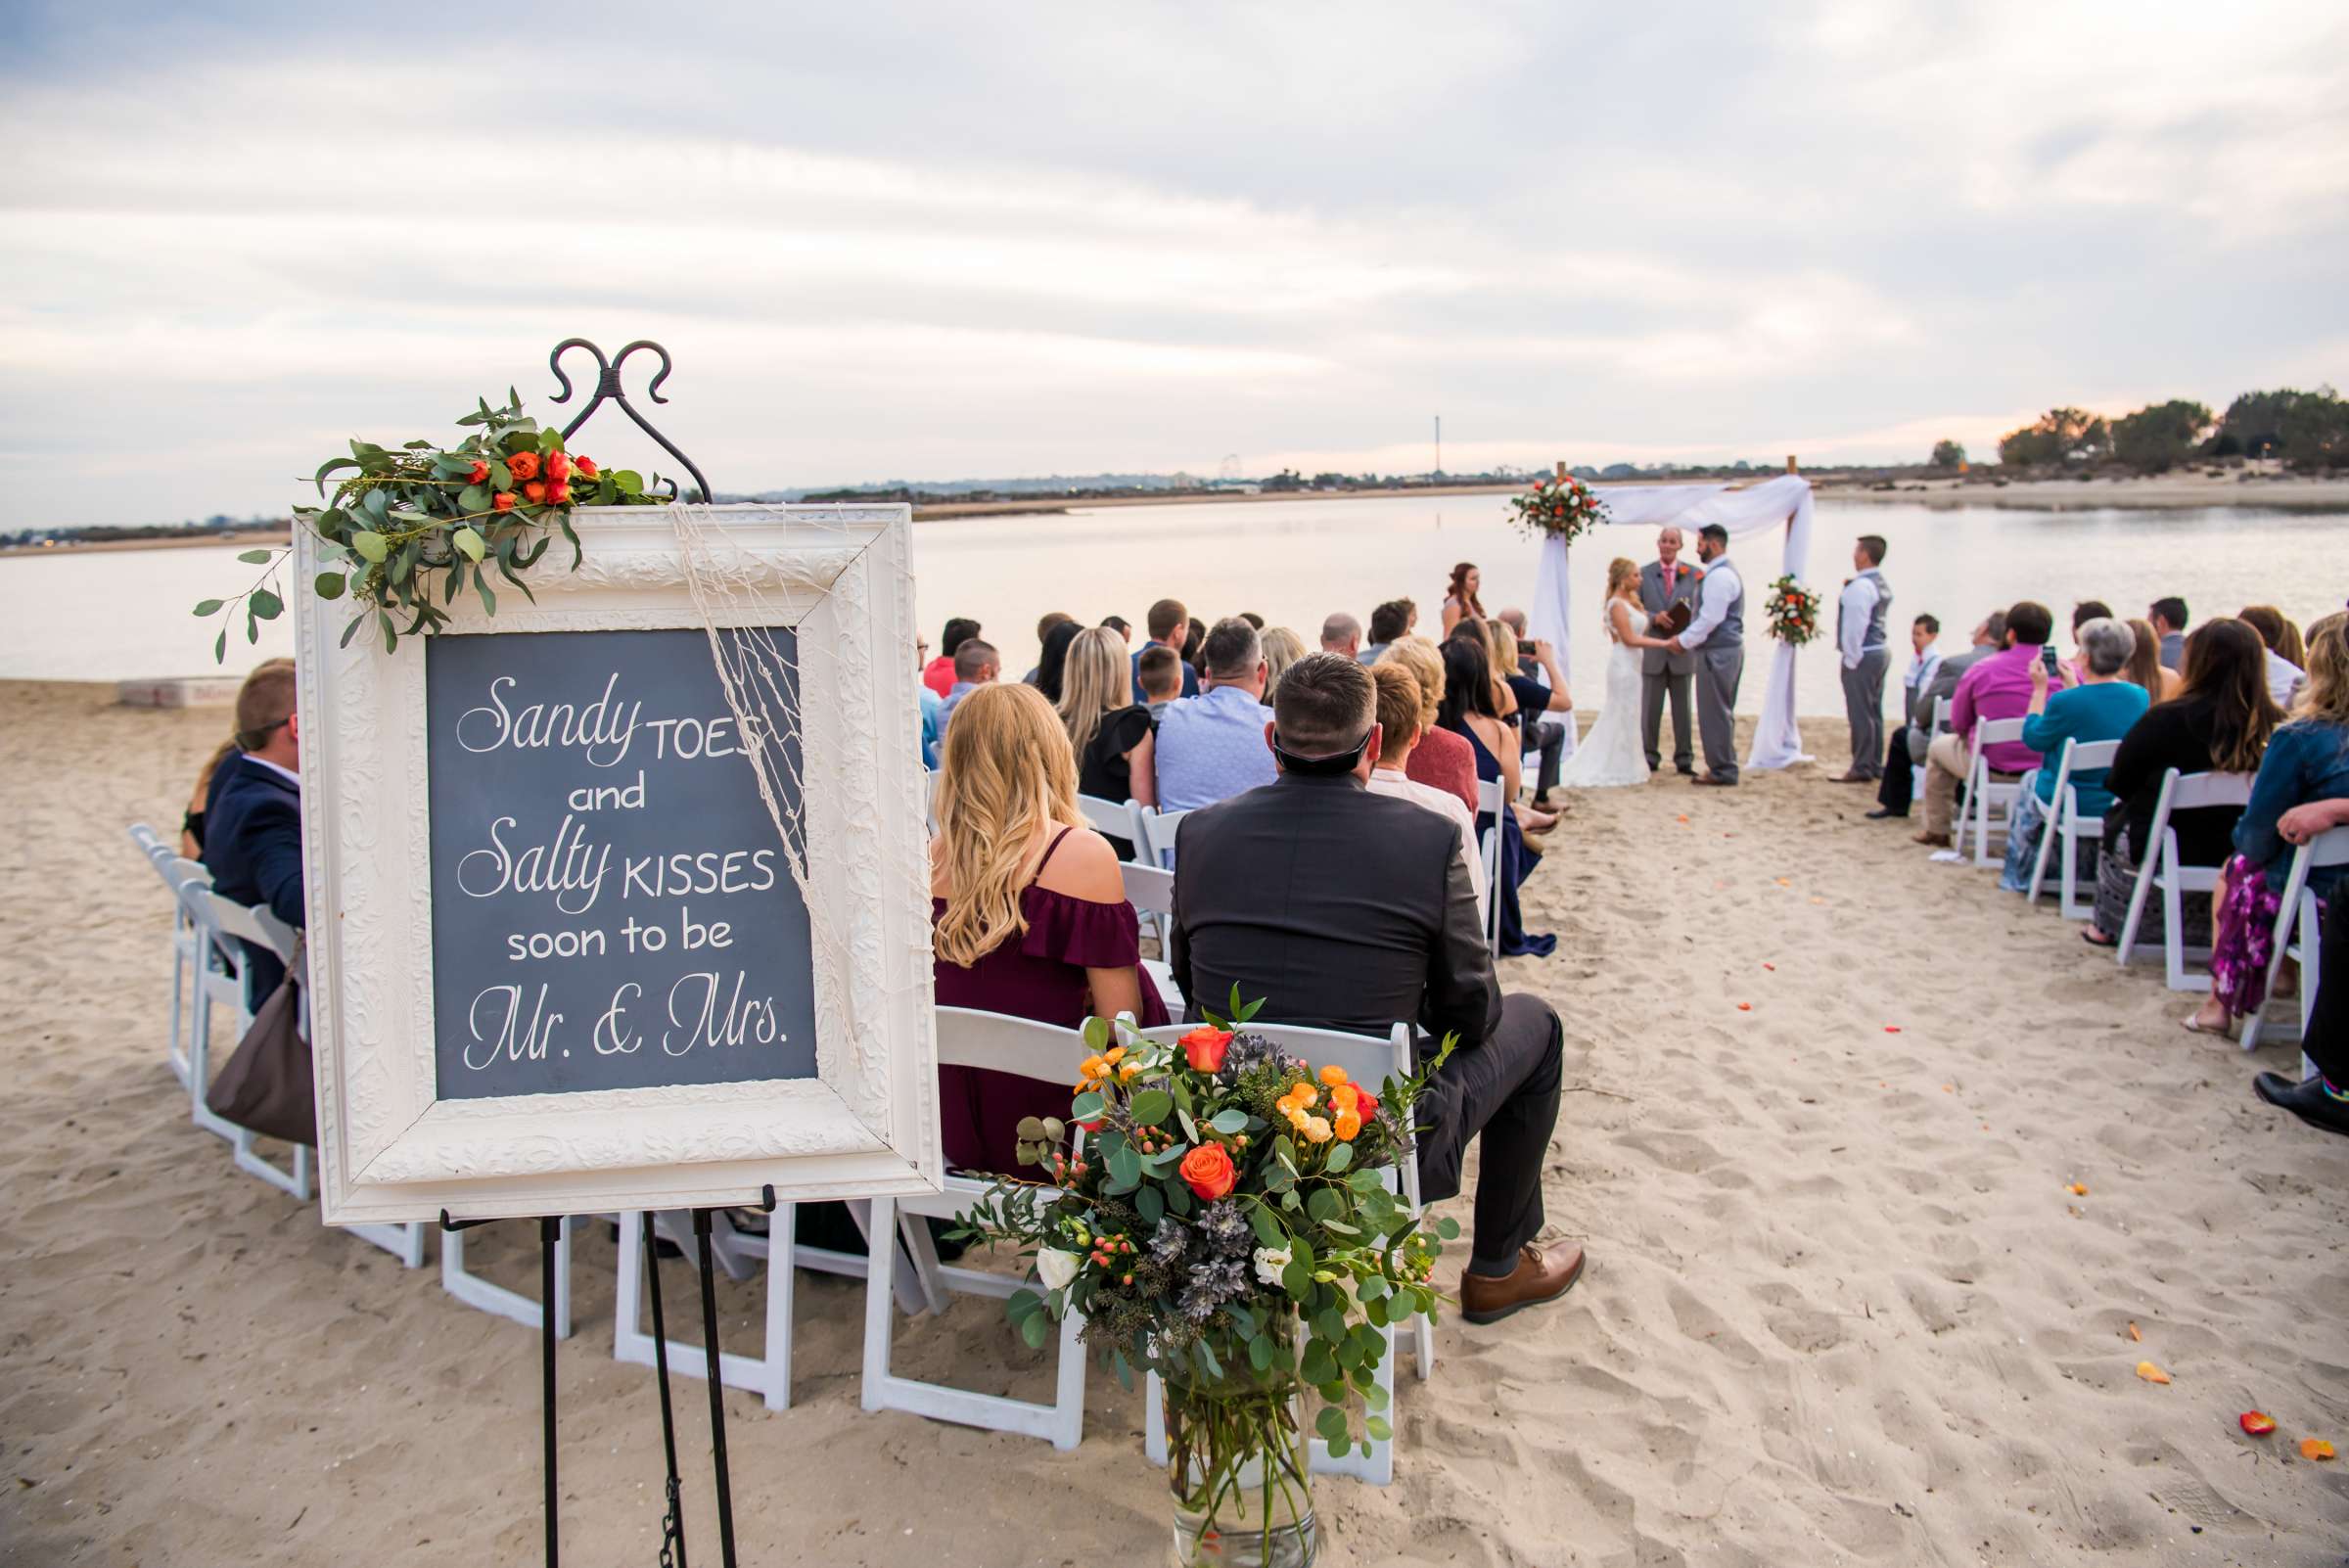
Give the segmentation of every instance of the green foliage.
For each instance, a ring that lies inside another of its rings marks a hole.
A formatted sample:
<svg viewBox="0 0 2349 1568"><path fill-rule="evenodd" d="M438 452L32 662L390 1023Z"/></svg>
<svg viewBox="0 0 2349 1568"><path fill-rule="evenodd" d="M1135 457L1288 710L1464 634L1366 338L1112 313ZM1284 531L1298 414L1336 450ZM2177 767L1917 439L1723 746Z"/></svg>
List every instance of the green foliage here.
<svg viewBox="0 0 2349 1568"><path fill-rule="evenodd" d="M2001 464L2014 468L2054 464L2074 458L2091 459L2102 456L2110 447L2110 433L2103 418L2073 407L2058 407L2044 414L2031 425L2003 436L1999 447Z"/></svg>
<svg viewBox="0 0 2349 1568"><path fill-rule="evenodd" d="M2242 393L2229 405L2212 447L2218 455L2239 454L2259 458L2281 458L2298 469L2336 468L2349 463L2349 405L2327 385L2309 392L2288 389Z"/></svg>
<svg viewBox="0 0 2349 1568"><path fill-rule="evenodd" d="M504 580L530 596L524 574L536 564L558 530L571 545L574 571L583 558L569 513L578 505L651 504L667 497L647 494L644 477L627 470L585 472L565 448L561 434L523 415L519 397L510 391L507 404L494 409L484 400L456 423L472 433L445 450L419 438L392 449L353 438L349 456L329 459L312 478L322 505L294 507L297 523L317 537L320 560L338 569L316 573L310 588L322 601L350 596L360 608L344 632L345 645L371 617L390 653L403 636L430 633L450 623L447 606L470 584L485 614L496 614L496 597L484 570L492 559ZM230 599L206 598L195 609L199 617L231 616L243 605L249 640L257 640L259 623L284 612L275 575L289 551L252 550L238 559L266 569L257 582ZM215 642L215 658L225 660L228 626ZM328 492L329 477L345 476ZM434 573L443 574L436 596Z"/></svg>
<svg viewBox="0 0 2349 1568"><path fill-rule="evenodd" d="M1956 470L1964 466L1968 457L1962 444L1951 438L1944 438L1934 443L1929 461L1933 466L1948 470Z"/></svg>
<svg viewBox="0 0 2349 1568"><path fill-rule="evenodd" d="M2160 404L2148 406L2116 420L2110 429L2113 456L2142 474L2158 474L2191 458L2214 425L2211 411L2203 403L2174 399Z"/></svg>

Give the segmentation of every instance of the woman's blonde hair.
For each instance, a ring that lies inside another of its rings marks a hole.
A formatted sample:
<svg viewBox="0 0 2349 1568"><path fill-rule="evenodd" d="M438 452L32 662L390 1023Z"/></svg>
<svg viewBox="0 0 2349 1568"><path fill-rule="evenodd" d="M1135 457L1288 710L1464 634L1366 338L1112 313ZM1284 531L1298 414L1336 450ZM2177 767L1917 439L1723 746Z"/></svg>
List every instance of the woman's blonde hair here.
<svg viewBox="0 0 2349 1568"><path fill-rule="evenodd" d="M1414 634L1399 638L1390 643L1380 662L1395 659L1412 674L1419 687L1422 729L1434 726L1446 685L1443 660L1435 644L1424 636Z"/></svg>
<svg viewBox="0 0 2349 1568"><path fill-rule="evenodd" d="M2349 727L2349 615L2335 614L2317 622L2305 634L2306 678L2290 710L2290 717Z"/></svg>
<svg viewBox="0 0 2349 1568"><path fill-rule="evenodd" d="M1513 629L1504 623L1497 619L1488 624L1496 672L1515 673L1519 667L1519 643Z"/></svg>
<svg viewBox="0 0 2349 1568"><path fill-rule="evenodd" d="M2124 679L2144 689L2153 703L2164 701L2165 683L2159 658L2159 637L2147 620L2133 619L2125 623L2135 639L2131 655L2122 672Z"/></svg>
<svg viewBox="0 0 2349 1568"><path fill-rule="evenodd" d="M1628 583L1635 590L1639 579L1639 569L1636 563L1628 558L1615 558L1608 567L1606 581L1605 600L1613 600L1619 584Z"/></svg>
<svg viewBox="0 0 2349 1568"><path fill-rule="evenodd" d="M1082 759L1106 715L1131 706L1131 669L1119 633L1104 625L1082 630L1068 645L1061 675L1061 697L1056 710L1067 732L1075 758Z"/></svg>
<svg viewBox="0 0 2349 1568"><path fill-rule="evenodd" d="M1276 626L1263 629L1259 638L1262 655L1267 669L1265 703L1271 703L1283 672L1307 651L1301 635L1287 627Z"/></svg>
<svg viewBox="0 0 2349 1568"><path fill-rule="evenodd" d="M1074 758L1066 732L1041 693L1024 684L996 682L981 686L956 705L947 726L934 807L949 892L934 933L934 951L944 961L966 967L1028 928L1022 902L1033 849L1052 827L1081 825Z"/></svg>

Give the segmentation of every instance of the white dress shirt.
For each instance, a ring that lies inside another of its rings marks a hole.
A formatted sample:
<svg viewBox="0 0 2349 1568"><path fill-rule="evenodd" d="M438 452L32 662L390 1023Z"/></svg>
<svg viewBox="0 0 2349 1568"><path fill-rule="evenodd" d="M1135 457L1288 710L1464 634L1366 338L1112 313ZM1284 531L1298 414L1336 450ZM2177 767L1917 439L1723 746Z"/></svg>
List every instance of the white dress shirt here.
<svg viewBox="0 0 2349 1568"><path fill-rule="evenodd" d="M1461 799L1452 792L1411 780L1400 770L1380 765L1372 770L1367 786L1372 792L1406 800L1452 820L1460 831L1460 855L1477 898L1480 918L1485 910L1487 894L1475 821Z"/></svg>
<svg viewBox="0 0 2349 1568"><path fill-rule="evenodd" d="M1699 583L1696 612L1693 621L1678 639L1683 649L1692 650L1703 645L1727 618L1728 606L1742 590L1742 578L1725 555L1707 564Z"/></svg>
<svg viewBox="0 0 2349 1568"><path fill-rule="evenodd" d="M1856 576L1843 586L1839 603L1839 643L1844 669L1857 669L1863 658L1865 639L1880 593L1876 578L1866 576Z"/></svg>
<svg viewBox="0 0 2349 1568"><path fill-rule="evenodd" d="M2304 679L2304 671L2272 650L2267 650L2265 669L2267 682L2272 699L2280 709L2289 712L2292 696Z"/></svg>

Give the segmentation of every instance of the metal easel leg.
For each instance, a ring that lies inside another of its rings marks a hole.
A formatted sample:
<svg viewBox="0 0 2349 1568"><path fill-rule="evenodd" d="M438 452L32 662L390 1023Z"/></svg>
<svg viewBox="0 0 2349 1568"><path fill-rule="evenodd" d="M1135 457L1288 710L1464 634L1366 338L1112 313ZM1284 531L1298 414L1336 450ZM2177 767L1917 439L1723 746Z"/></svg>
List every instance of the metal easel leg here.
<svg viewBox="0 0 2349 1568"><path fill-rule="evenodd" d="M662 1524L661 1568L688 1568L682 1521L681 1495L667 1351L668 1342L658 1270L659 1239L655 1232L653 1211L641 1213L643 1250L647 1267L654 1347L666 1465L666 1508Z"/></svg>
<svg viewBox="0 0 2349 1568"><path fill-rule="evenodd" d="M556 1307L556 1248L561 1235L561 1219L549 1216L540 1219L543 1449L545 1531L545 1559L547 1568L559 1568L559 1543L557 1453Z"/></svg>
<svg viewBox="0 0 2349 1568"><path fill-rule="evenodd" d="M695 1209L693 1217L700 1272L701 1296L711 1414L712 1441L721 1553L723 1568L737 1568L733 1529L723 1401L724 1393L720 1362L710 1209Z"/></svg>

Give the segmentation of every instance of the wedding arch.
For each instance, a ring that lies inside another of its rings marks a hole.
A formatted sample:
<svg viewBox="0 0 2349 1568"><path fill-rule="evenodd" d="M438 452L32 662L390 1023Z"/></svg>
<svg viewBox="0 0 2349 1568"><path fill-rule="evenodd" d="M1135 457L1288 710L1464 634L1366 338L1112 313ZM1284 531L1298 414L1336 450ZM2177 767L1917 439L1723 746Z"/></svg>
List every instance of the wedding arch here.
<svg viewBox="0 0 2349 1568"><path fill-rule="evenodd" d="M1686 484L1593 484L1589 487L1605 508L1607 528L1681 528L1692 555L1697 530L1717 523L1735 540L1782 527L1781 571L1800 579L1807 562L1814 519L1814 497L1808 480L1790 473L1738 488L1727 483ZM1763 708L1745 768L1780 768L1810 760L1802 751L1796 715L1796 646L1779 641L1772 659ZM1554 535L1543 540L1528 625L1532 635L1549 641L1565 661L1575 601L1568 545ZM1742 571L1750 606L1758 605L1767 578ZM1763 626L1749 626L1749 639L1762 634Z"/></svg>

